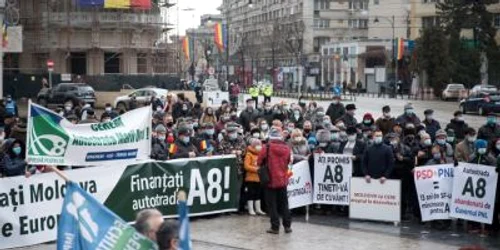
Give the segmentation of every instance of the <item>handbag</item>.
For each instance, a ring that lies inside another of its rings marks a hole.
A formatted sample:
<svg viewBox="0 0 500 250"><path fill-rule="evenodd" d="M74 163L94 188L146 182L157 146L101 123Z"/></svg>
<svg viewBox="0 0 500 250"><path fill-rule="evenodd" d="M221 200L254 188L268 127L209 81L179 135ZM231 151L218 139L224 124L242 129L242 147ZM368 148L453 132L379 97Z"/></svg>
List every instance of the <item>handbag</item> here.
<svg viewBox="0 0 500 250"><path fill-rule="evenodd" d="M260 185L263 187L267 187L270 181L269 168L268 163L269 157L270 145L268 144L266 151L266 156L265 163L259 168L257 172L260 180Z"/></svg>

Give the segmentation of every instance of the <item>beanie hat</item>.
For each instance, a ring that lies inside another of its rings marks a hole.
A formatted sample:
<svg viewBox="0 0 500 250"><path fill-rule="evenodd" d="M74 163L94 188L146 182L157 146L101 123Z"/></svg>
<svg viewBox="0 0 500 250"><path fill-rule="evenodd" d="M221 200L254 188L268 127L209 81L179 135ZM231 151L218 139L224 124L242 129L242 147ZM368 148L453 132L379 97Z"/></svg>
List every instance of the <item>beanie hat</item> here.
<svg viewBox="0 0 500 250"><path fill-rule="evenodd" d="M160 133L166 133L166 129L164 125L160 124L155 127L155 132Z"/></svg>
<svg viewBox="0 0 500 250"><path fill-rule="evenodd" d="M486 140L480 139L479 139L475 141L475 147L476 149L483 148L487 148L487 144L488 144Z"/></svg>
<svg viewBox="0 0 500 250"><path fill-rule="evenodd" d="M373 117L371 113L365 113L363 117L363 120L372 120L373 118Z"/></svg>
<svg viewBox="0 0 500 250"><path fill-rule="evenodd" d="M436 135L436 137L441 136L447 136L447 134L443 129L439 129L436 133L435 137Z"/></svg>
<svg viewBox="0 0 500 250"><path fill-rule="evenodd" d="M411 103L407 103L404 107L404 110L411 109L413 109L413 107Z"/></svg>
<svg viewBox="0 0 500 250"><path fill-rule="evenodd" d="M281 140L282 138L282 130L281 128L273 127L272 127L269 133L269 138L272 139L277 139Z"/></svg>
<svg viewBox="0 0 500 250"><path fill-rule="evenodd" d="M307 141L309 145L317 145L318 141L317 141L316 137L312 136L310 137L309 137Z"/></svg>
<svg viewBox="0 0 500 250"><path fill-rule="evenodd" d="M331 135L330 131L329 131L325 129L320 129L322 130L318 130L316 134L317 141L320 143L328 143L331 139Z"/></svg>

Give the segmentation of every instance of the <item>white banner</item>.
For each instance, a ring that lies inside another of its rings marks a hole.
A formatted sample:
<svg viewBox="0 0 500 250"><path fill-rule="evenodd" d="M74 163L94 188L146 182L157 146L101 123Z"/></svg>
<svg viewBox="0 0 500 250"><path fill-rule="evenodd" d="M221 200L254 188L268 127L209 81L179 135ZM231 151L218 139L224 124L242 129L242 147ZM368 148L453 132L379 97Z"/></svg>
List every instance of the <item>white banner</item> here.
<svg viewBox="0 0 500 250"><path fill-rule="evenodd" d="M46 174L38 174L28 178L22 177L6 178L0 180L0 228L3 228L0 238L0 249L32 245L54 240L56 239L57 231L57 223L61 209L67 183L54 173L48 173ZM120 178L126 166L111 166L107 167L86 168L64 172L69 178L79 184L85 190L90 193L102 203L108 197Z"/></svg>
<svg viewBox="0 0 500 250"><path fill-rule="evenodd" d="M312 181L308 161L304 160L293 165L292 170L293 174L289 181L288 188L287 186L288 195L289 209L292 209L309 205L313 203Z"/></svg>
<svg viewBox="0 0 500 250"><path fill-rule="evenodd" d="M496 190L498 178L498 174L495 170L495 167L468 163L459 163L454 172L454 176L452 200L450 216L456 218L488 224L492 224L495 201Z"/></svg>
<svg viewBox="0 0 500 250"><path fill-rule="evenodd" d="M204 92L203 93L204 103L209 107L217 107L221 105L223 100L225 100L229 102L229 92L215 91L206 91Z"/></svg>
<svg viewBox="0 0 500 250"><path fill-rule="evenodd" d="M350 178L352 177L352 161L351 156L334 154L321 154L323 155L314 154L314 199L314 203L320 204L341 205L349 205Z"/></svg>
<svg viewBox="0 0 500 250"><path fill-rule="evenodd" d="M366 182L365 178L351 178L351 190L350 194L351 198L351 202L349 208L349 214L350 218L392 222L400 222L400 206L401 184L400 180L386 180L384 184L380 184L379 180L372 179L370 183Z"/></svg>
<svg viewBox="0 0 500 250"><path fill-rule="evenodd" d="M95 124L87 124L75 125L52 111L41 106L30 103L28 118L28 128L26 158L29 164L65 165L69 166L74 165L83 166L104 164L112 162L132 162L149 159L151 148L151 123L152 109L148 106L130 111L108 122Z"/></svg>
<svg viewBox="0 0 500 250"><path fill-rule="evenodd" d="M440 220L449 219L450 206L452 194L454 168L453 164L446 164L444 165L424 166L415 168L414 175L415 184L422 218L422 221Z"/></svg>

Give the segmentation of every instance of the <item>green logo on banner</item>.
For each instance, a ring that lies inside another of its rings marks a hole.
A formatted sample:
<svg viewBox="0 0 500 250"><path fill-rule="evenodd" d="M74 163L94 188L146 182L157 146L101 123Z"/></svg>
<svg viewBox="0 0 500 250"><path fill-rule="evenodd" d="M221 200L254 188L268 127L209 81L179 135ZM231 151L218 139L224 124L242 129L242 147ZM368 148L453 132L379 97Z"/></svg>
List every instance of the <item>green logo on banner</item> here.
<svg viewBox="0 0 500 250"><path fill-rule="evenodd" d="M62 118L46 111L40 107L36 107L32 105L31 108L32 116L30 117L32 126L29 132L30 139L29 144L28 155L34 162L47 163L56 163L63 160L67 148L69 144L70 138L63 128L59 124Z"/></svg>

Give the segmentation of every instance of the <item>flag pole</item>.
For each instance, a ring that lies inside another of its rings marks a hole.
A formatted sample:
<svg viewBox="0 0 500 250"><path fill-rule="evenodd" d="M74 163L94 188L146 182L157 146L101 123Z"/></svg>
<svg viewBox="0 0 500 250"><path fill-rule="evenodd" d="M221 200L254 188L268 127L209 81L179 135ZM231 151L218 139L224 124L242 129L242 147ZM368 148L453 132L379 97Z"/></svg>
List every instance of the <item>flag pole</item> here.
<svg viewBox="0 0 500 250"><path fill-rule="evenodd" d="M66 181L66 182L70 182L71 181L68 176L56 167L54 166L49 166L50 169L54 172L60 177Z"/></svg>

